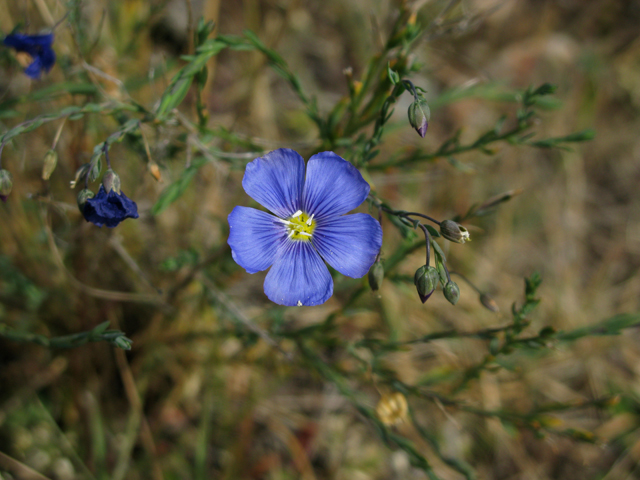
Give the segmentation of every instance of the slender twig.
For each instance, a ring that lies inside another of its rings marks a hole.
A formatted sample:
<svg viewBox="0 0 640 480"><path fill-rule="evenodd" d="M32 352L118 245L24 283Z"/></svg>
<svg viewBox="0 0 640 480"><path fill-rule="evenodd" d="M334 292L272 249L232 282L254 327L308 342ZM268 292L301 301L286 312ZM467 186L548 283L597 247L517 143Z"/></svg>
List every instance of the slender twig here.
<svg viewBox="0 0 640 480"><path fill-rule="evenodd" d="M34 470L30 467L19 461L1 452L0 453L0 469L16 476L14 478L33 480L50 480L50 478L45 476Z"/></svg>
<svg viewBox="0 0 640 480"><path fill-rule="evenodd" d="M108 169L111 169L111 165L109 156L108 152L109 146L107 142L104 142L103 145L102 150L105 157Z"/></svg>
<svg viewBox="0 0 640 480"><path fill-rule="evenodd" d="M200 274L199 273L198 278L214 297L217 302L223 306L232 314L233 318L239 322L252 332L259 336L259 337L282 353L288 361L292 361L293 359L290 353L283 350L281 346L264 330L259 327L251 320L236 306L234 302L215 286L211 280L204 275Z"/></svg>
<svg viewBox="0 0 640 480"><path fill-rule="evenodd" d="M142 443L150 458L152 467L152 478L155 480L163 480L163 475L162 470L158 463L158 455L151 429L143 411L143 403L139 393L135 380L125 353L120 350L115 351L116 361L120 375L130 407L140 417L140 435ZM111 320L116 326L118 321L116 316L111 312Z"/></svg>
<svg viewBox="0 0 640 480"><path fill-rule="evenodd" d="M56 29L68 16L69 15L69 11L67 11L63 17L57 22L56 22L54 26L53 24L52 31Z"/></svg>
<svg viewBox="0 0 640 480"><path fill-rule="evenodd" d="M57 130L53 140L51 148L52 150L56 148L65 124L68 117L64 117L60 125Z"/></svg>
<svg viewBox="0 0 640 480"><path fill-rule="evenodd" d="M411 90L415 100L416 100L418 99L418 95L414 84L410 81L405 79L401 81L403 84L408 85Z"/></svg>
<svg viewBox="0 0 640 480"><path fill-rule="evenodd" d="M46 212L43 212L43 222L49 245L55 262L58 266L65 274L70 281L71 285L89 295L99 298L116 301L134 302L156 304L154 305L169 307L163 300L161 296L156 294L143 294L106 290L95 288L88 286L76 279L70 271L66 267L56 244L50 224L50 219Z"/></svg>
<svg viewBox="0 0 640 480"><path fill-rule="evenodd" d="M374 203L374 205L385 212L396 216L406 218L412 221L409 217L413 216L417 216L428 220L437 225L440 225L441 222L427 215L416 212L408 212L400 210L395 210L385 205L378 199L374 195L369 194L368 199Z"/></svg>
<svg viewBox="0 0 640 480"><path fill-rule="evenodd" d="M474 283L461 273L456 271L451 271L449 274L458 276L460 278L475 290L478 294L483 294L484 292L479 289Z"/></svg>
<svg viewBox="0 0 640 480"><path fill-rule="evenodd" d="M185 0L187 8L187 22L188 52L190 55L194 53L194 30L193 9L192 0Z"/></svg>
<svg viewBox="0 0 640 480"><path fill-rule="evenodd" d="M155 287L149 278L125 248L119 235L113 234L109 239L109 244L118 254L123 260L138 276L146 285L157 293L162 295L162 292L159 288Z"/></svg>
<svg viewBox="0 0 640 480"><path fill-rule="evenodd" d="M166 297L168 303L173 303L173 301L179 292L190 284L197 275L200 272L209 265L220 259L223 255L229 251L229 246L225 243L224 245L218 248L205 257L202 261L192 267L190 271L177 283L167 290Z"/></svg>
<svg viewBox="0 0 640 480"><path fill-rule="evenodd" d="M433 218L423 214L415 212L401 212L401 213L396 211L394 214L401 215L406 217L411 216L416 216L427 219L428 220L436 224L436 225L440 225L441 222L434 219Z"/></svg>
<svg viewBox="0 0 640 480"><path fill-rule="evenodd" d="M417 225L422 229L425 236L426 250L426 261L425 266L429 267L430 261L430 235L427 228L421 222Z"/></svg>
<svg viewBox="0 0 640 480"><path fill-rule="evenodd" d="M8 329L5 325L0 324L0 336L11 341L36 344L45 347L53 349L62 349L75 348L88 343L105 341L121 347L130 348L130 340L126 338L125 333L117 330L106 330L102 332L97 332L96 329L69 335L54 337L49 337L39 334L27 333Z"/></svg>

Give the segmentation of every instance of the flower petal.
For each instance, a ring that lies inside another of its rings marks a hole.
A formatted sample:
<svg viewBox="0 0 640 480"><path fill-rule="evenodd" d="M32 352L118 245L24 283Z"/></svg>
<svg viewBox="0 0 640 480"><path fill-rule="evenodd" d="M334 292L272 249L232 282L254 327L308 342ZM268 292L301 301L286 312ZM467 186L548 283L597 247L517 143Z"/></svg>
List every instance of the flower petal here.
<svg viewBox="0 0 640 480"><path fill-rule="evenodd" d="M344 275L355 278L359 278L365 275L369 270L380 250L382 243L382 230L378 221L368 214L362 213L356 213L323 221L319 221L313 235L312 241L317 250L327 263Z"/></svg>
<svg viewBox="0 0 640 480"><path fill-rule="evenodd" d="M127 218L138 218L137 205L123 193L118 194L112 190L107 194L103 186L101 184L98 194L94 197L87 200L83 209L83 215L86 221L93 223L100 227L105 225L111 229Z"/></svg>
<svg viewBox="0 0 640 480"><path fill-rule="evenodd" d="M11 47L19 51L23 51L28 53L32 56L36 55L40 48L50 48L54 40L54 34L52 33L40 35L31 35L16 33L5 36L3 41L4 45Z"/></svg>
<svg viewBox="0 0 640 480"><path fill-rule="evenodd" d="M275 214L282 218L288 218L300 208L302 191L304 179L304 159L296 152L289 149L278 149L254 160L247 165L242 184L245 191L255 200Z"/></svg>
<svg viewBox="0 0 640 480"><path fill-rule="evenodd" d="M366 198L371 187L363 178L359 171L350 163L332 152L323 152L312 156L307 165L307 172L303 195L303 210L309 214L313 214L318 218L342 215L359 206Z"/></svg>
<svg viewBox="0 0 640 480"><path fill-rule="evenodd" d="M49 48L44 48L39 56L41 60L42 66L48 73L51 69L55 63L56 59L56 55L53 49Z"/></svg>
<svg viewBox="0 0 640 480"><path fill-rule="evenodd" d="M298 241L287 241L283 246L265 280L264 287L265 293L270 300L280 305L293 306L312 306L322 304L330 298L333 292L333 281L326 266L310 242Z"/></svg>
<svg viewBox="0 0 640 480"><path fill-rule="evenodd" d="M34 59L32 63L25 68L24 73L28 76L33 79L39 79L41 75L41 71L43 67L41 57L37 55Z"/></svg>
<svg viewBox="0 0 640 480"><path fill-rule="evenodd" d="M249 207L236 206L228 217L230 231L228 243L232 250L232 258L249 273L254 273L265 270L273 264L277 252L286 237L286 231L284 224L280 223L276 217L267 213Z"/></svg>
<svg viewBox="0 0 640 480"><path fill-rule="evenodd" d="M33 62L25 69L25 74L34 79L39 79L42 69L49 71L55 63L56 57L55 53L51 47L54 37L53 33L41 35L28 35L16 33L5 36L3 43L7 46L12 47L19 52L25 52L33 58Z"/></svg>

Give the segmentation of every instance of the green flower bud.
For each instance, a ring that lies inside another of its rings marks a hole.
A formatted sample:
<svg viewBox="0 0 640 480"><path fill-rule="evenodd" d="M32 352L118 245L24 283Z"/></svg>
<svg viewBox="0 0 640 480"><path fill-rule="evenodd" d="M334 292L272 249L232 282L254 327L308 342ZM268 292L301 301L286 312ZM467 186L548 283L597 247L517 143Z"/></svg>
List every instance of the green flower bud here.
<svg viewBox="0 0 640 480"><path fill-rule="evenodd" d="M42 180L48 180L55 169L57 165L58 159L58 155L56 151L52 149L47 152L44 158L42 174Z"/></svg>
<svg viewBox="0 0 640 480"><path fill-rule="evenodd" d="M481 294L479 298L482 305L489 310L495 313L499 312L499 307L493 298L487 294L483 293L484 294Z"/></svg>
<svg viewBox="0 0 640 480"><path fill-rule="evenodd" d="M372 290L372 291L376 291L380 289L382 283L384 278L384 268L381 262L378 260L373 264L368 273L368 278L369 284Z"/></svg>
<svg viewBox="0 0 640 480"><path fill-rule="evenodd" d="M426 265L419 268L414 275L414 284L416 285L417 291L422 302L425 303L435 290L439 280L439 276L436 268L432 266L426 266Z"/></svg>
<svg viewBox="0 0 640 480"><path fill-rule="evenodd" d="M132 340L124 336L119 336L121 337L117 337L114 341L115 346L116 346L124 350L131 350L132 342Z"/></svg>
<svg viewBox="0 0 640 480"><path fill-rule="evenodd" d="M444 287L444 295L447 300L454 306L458 301L460 296L460 290L458 286L454 281L450 280Z"/></svg>
<svg viewBox="0 0 640 480"><path fill-rule="evenodd" d="M105 173L103 177L103 185L107 194L113 189L119 195L121 190L121 182L119 177L110 167Z"/></svg>
<svg viewBox="0 0 640 480"><path fill-rule="evenodd" d="M86 188L82 190L79 193L77 197L77 201L78 207L81 213L84 215L84 207L88 199L92 199L95 195L92 191Z"/></svg>
<svg viewBox="0 0 640 480"><path fill-rule="evenodd" d="M463 244L466 241L470 241L470 237L469 233L466 228L465 228L456 222L452 220L446 220L440 223L440 232L443 237L450 241Z"/></svg>
<svg viewBox="0 0 640 480"><path fill-rule="evenodd" d="M430 117L430 110L426 100L421 97L417 97L411 105L409 106L408 113L409 122L419 135L424 138L426 134Z"/></svg>
<svg viewBox="0 0 640 480"><path fill-rule="evenodd" d="M0 199L6 202L6 199L11 192L13 184L12 180L12 176L10 172L4 169L0 169Z"/></svg>

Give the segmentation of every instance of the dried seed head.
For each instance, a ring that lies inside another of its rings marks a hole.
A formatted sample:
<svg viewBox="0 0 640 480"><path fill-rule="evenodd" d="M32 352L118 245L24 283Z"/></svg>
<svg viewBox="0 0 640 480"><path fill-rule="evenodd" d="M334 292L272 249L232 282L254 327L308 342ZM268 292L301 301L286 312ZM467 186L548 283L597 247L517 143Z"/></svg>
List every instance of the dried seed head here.
<svg viewBox="0 0 640 480"><path fill-rule="evenodd" d="M466 241L470 241L470 237L469 233L466 228L462 226L456 222L452 220L446 220L440 223L440 232L444 238L450 241L463 244Z"/></svg>
<svg viewBox="0 0 640 480"><path fill-rule="evenodd" d="M407 421L408 415L408 404L404 395L399 392L393 392L393 393L383 395L376 407L376 413L381 422L387 426L395 426Z"/></svg>

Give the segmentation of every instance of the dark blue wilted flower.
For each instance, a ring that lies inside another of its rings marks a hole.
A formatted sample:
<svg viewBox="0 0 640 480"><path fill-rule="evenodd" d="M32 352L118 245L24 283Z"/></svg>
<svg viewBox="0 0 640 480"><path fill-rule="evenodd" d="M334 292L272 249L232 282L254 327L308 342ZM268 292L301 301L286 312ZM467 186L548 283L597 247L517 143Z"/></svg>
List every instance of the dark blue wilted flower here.
<svg viewBox="0 0 640 480"><path fill-rule="evenodd" d="M379 253L382 242L382 230L378 221L366 213L345 214L357 207L366 199L370 189L369 185L354 166L333 152L322 152L311 157L305 170L304 159L296 152L289 149L278 149L254 160L247 165L242 184L248 195L271 211L274 215L251 208L236 206L229 216L230 233L228 242L232 250L233 259L250 274L271 268L265 279L264 290L269 299L278 304L290 306L312 306L324 303L333 294L333 280L322 259L342 274L355 278L365 276Z"/></svg>
<svg viewBox="0 0 640 480"><path fill-rule="evenodd" d="M104 225L111 228L115 227L121 222L127 218L138 218L137 205L123 193L118 193L111 189L107 195L103 185L101 185L97 195L95 197L87 199L83 208L83 215L86 221L90 222L100 227Z"/></svg>
<svg viewBox="0 0 640 480"><path fill-rule="evenodd" d="M34 79L39 79L41 75L42 70L49 71L55 63L56 57L55 53L51 47L54 37L53 33L37 35L30 35L18 33L13 33L5 37L3 42L6 46L14 48L17 52L25 52L33 59L32 63L25 68L25 74Z"/></svg>

